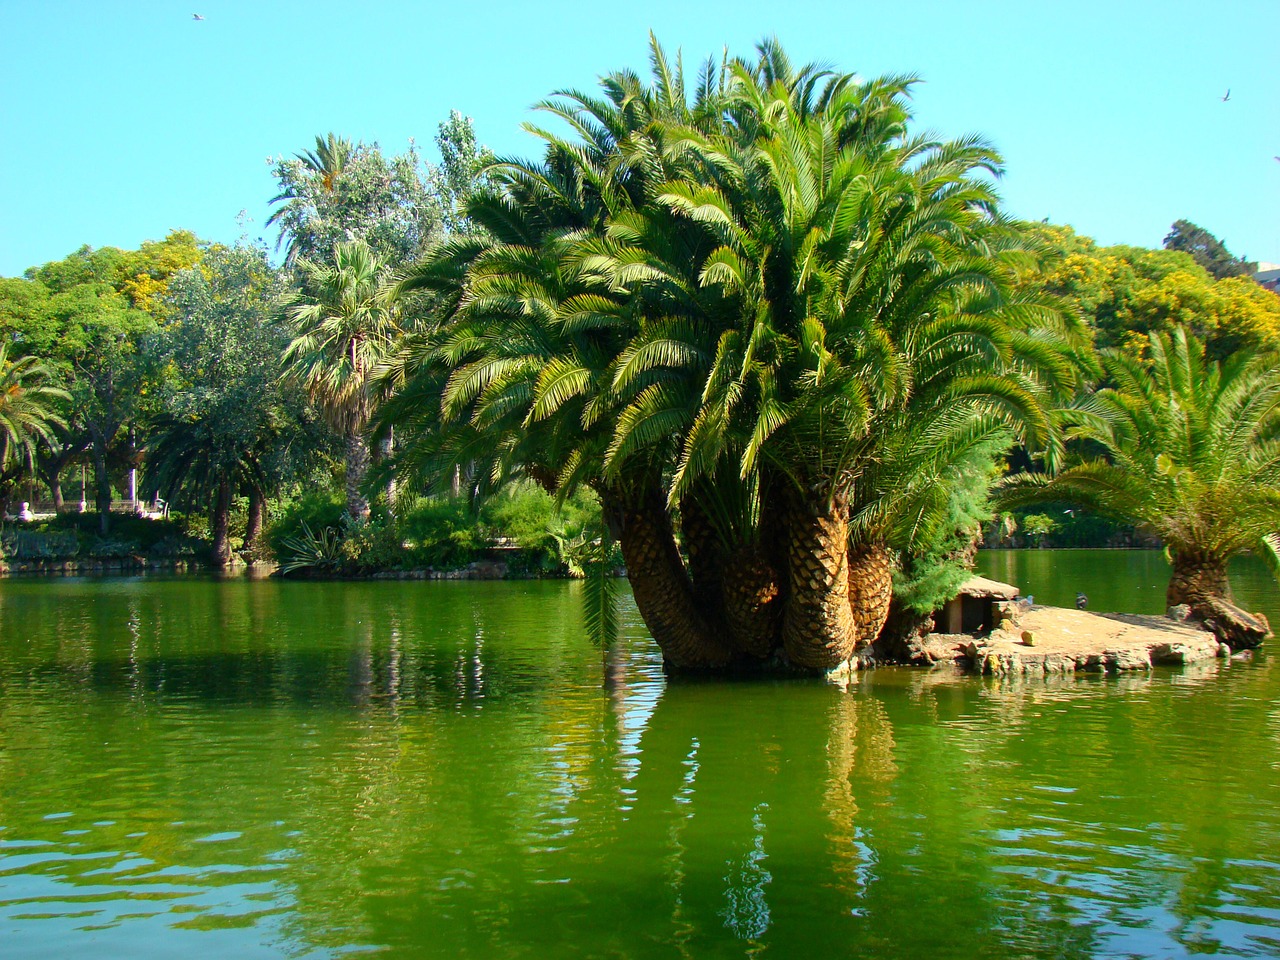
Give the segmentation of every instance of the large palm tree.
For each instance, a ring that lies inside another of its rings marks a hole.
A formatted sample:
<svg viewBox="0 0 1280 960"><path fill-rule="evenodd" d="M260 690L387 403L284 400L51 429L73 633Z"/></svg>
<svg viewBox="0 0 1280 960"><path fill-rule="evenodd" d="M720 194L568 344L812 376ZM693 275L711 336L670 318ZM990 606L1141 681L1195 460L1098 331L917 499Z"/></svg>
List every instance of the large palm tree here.
<svg viewBox="0 0 1280 960"><path fill-rule="evenodd" d="M56 428L65 427L65 422L57 410L57 402L69 400L70 395L54 383L52 370L35 356L25 356L12 361L8 358L9 344L0 344L0 471L13 472L30 469L39 443L52 444Z"/></svg>
<svg viewBox="0 0 1280 960"><path fill-rule="evenodd" d="M1261 556L1280 579L1280 364L1275 356L1239 354L1220 364L1206 359L1204 345L1183 328L1151 336L1147 362L1115 349L1101 353L1107 385L1062 411L1067 437L1080 443L1087 455L1058 474L1020 474L1005 481L1000 492L1003 504L1018 505L1054 500L1071 500L1107 516L1148 529L1164 541L1174 569L1166 593L1168 604L1189 604L1195 616L1213 623L1225 640L1235 645L1255 643L1268 633L1266 624L1234 608L1227 569L1230 558L1249 551ZM1103 456L1087 454L1101 447Z"/></svg>
<svg viewBox="0 0 1280 960"><path fill-rule="evenodd" d="M776 45L766 44L755 67L734 63L730 102L738 127L730 134L707 138L688 132L688 148L708 159L692 177L664 185L658 201L717 235L719 245L701 265L702 283L721 287L739 302L738 320L720 335L696 420L687 434L672 486L673 498L728 461L742 481L756 476L784 515L786 580L782 640L793 664L829 669L875 639L884 622L891 593L893 553L889 532L914 500L906 495L916 477L946 475L936 467L1001 427L1042 431L1049 388L1071 380L1070 367L1059 358L1066 330L1049 307L1014 300L1010 257L1018 239L996 213L996 197L982 175L998 171L999 157L979 140L944 143L905 137L907 78L887 78L864 85L850 77L793 69Z"/></svg>
<svg viewBox="0 0 1280 960"><path fill-rule="evenodd" d="M369 504L362 487L371 462L367 434L375 403L373 380L376 366L387 357L401 332L396 307L389 301L388 270L363 240L335 244L332 263L297 262L302 287L285 312L294 337L283 353L287 376L302 385L328 422L344 441L347 509L353 519L363 519L369 515Z"/></svg>
<svg viewBox="0 0 1280 960"><path fill-rule="evenodd" d="M600 99L570 90L545 106L570 123L576 140L549 135L544 163L500 165L496 193L471 207L493 240L431 261L408 285L433 285L450 306L428 337L415 344L395 412L432 419L405 453L489 450L495 479L513 464L560 490L584 482L598 491L619 535L638 607L669 664L708 668L771 657L783 645L792 663L809 668L833 667L879 631L891 582L891 532L929 497L908 497L898 481L916 471L945 479L941 464L1001 422L1042 424L1043 360L1055 352L1046 312L1010 300L1009 231L993 212L994 196L975 174L995 166L995 156L981 143L938 144L904 138L906 79L856 83L853 77L791 67L776 44L763 45L759 59L703 67L692 103L685 99L680 67L654 43L650 85L625 72L605 77ZM686 568L672 533L678 515L688 557ZM920 438L916 446L893 445L904 434Z"/></svg>

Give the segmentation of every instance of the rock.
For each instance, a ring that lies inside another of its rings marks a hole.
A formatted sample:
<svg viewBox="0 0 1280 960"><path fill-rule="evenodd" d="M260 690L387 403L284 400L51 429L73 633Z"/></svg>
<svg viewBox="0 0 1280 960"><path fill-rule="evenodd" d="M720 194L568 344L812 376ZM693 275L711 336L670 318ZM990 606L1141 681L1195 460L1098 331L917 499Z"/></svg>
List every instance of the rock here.
<svg viewBox="0 0 1280 960"><path fill-rule="evenodd" d="M1191 615L1191 607L1186 604L1179 604L1168 607L1166 614L1168 618L1176 621L1183 622L1189 619Z"/></svg>
<svg viewBox="0 0 1280 960"><path fill-rule="evenodd" d="M1021 632L1021 642L1027 646L1034 646L1036 640L1034 632L1029 630Z"/></svg>
<svg viewBox="0 0 1280 960"><path fill-rule="evenodd" d="M1183 665L1193 662L1197 659L1193 650L1187 644L1176 642L1156 645L1151 650L1151 660L1152 664L1173 665Z"/></svg>

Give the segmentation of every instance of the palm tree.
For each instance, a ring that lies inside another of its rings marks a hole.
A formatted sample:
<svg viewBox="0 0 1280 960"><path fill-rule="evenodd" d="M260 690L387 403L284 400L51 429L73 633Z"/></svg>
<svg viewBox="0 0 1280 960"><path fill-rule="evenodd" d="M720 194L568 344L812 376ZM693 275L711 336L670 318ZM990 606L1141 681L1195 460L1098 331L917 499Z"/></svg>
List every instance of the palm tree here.
<svg viewBox="0 0 1280 960"><path fill-rule="evenodd" d="M994 213L995 197L978 175L999 162L980 141L943 144L905 139L907 78L858 83L850 76L790 67L777 44L765 44L757 61L704 66L692 104L684 98L681 70L654 42L651 86L624 72L604 78L602 99L569 90L544 106L571 124L576 141L543 133L549 145L542 164L505 163L496 168L496 192L473 202L471 212L493 241L455 245L424 265L404 286L436 290L448 307L401 361L400 392L386 414L418 418L404 460L440 465L440 456L480 453L492 481L521 470L560 491L585 483L599 493L618 533L640 611L670 665L701 668L768 659L783 645L792 663L809 668L833 667L877 634L887 609L896 532L914 510L919 525L932 509L926 493L906 495L912 472L945 479L945 466L999 427L1043 426L1042 402L1056 379L1071 379L1058 357L1051 312L1011 299L1013 233ZM685 567L672 532L678 514L689 561Z"/></svg>
<svg viewBox="0 0 1280 960"><path fill-rule="evenodd" d="M268 227L280 222L289 234L286 256L288 262L293 263L300 257L312 252L300 246L302 239L292 227L306 216L306 212L315 202L315 198L307 194L316 187L325 194L333 194L337 188L338 180L347 169L356 151L355 144L331 132L324 137L316 135L316 149L295 154L303 169L313 176L314 188L305 179L299 182L287 181L284 189L270 200L271 204L282 203L266 220Z"/></svg>
<svg viewBox="0 0 1280 960"><path fill-rule="evenodd" d="M375 369L387 356L401 331L395 307L390 302L386 267L363 240L335 244L332 264L319 264L303 260L297 263L303 287L285 313L294 335L283 356L287 376L302 385L332 428L344 439L347 511L354 520L368 517L370 507L362 489L370 460L367 431L375 403L373 380Z"/></svg>
<svg viewBox="0 0 1280 960"><path fill-rule="evenodd" d="M889 534L906 507L912 477L941 475L934 466L999 428L1044 430L1043 404L1052 385L1071 381L1070 367L1058 357L1065 330L1050 308L1013 300L1011 258L1018 239L996 212L996 196L981 175L998 172L999 157L978 139L945 143L905 137L907 77L859 83L850 76L792 69L776 44L765 44L755 67L735 62L729 97L738 132L708 139L687 133L688 148L709 158L695 176L663 186L659 201L720 239L701 267L702 283L721 287L739 302L739 320L719 337L695 422L686 436L671 491L677 498L701 477L730 463L742 481L755 476L784 514L786 583L782 639L791 662L818 669L833 667L876 638L888 612L894 555ZM904 434L931 442L902 446Z"/></svg>
<svg viewBox="0 0 1280 960"><path fill-rule="evenodd" d="M1117 350L1101 352L1108 386L1086 395L1061 413L1069 439L1102 448L1104 456L1086 456L1056 475L1024 474L1009 478L1001 487L1001 502L1011 506L1066 499L1107 516L1149 529L1164 541L1173 569L1166 595L1168 605L1189 604L1195 617L1212 622L1221 638L1233 645L1253 645L1269 632L1266 623L1234 607L1226 566L1233 555L1256 552L1280 579L1280 367L1275 356L1238 354L1219 364L1206 358L1204 344L1182 328L1150 337L1148 363Z"/></svg>
<svg viewBox="0 0 1280 960"><path fill-rule="evenodd" d="M71 399L67 391L52 384L53 374L50 368L35 356L25 356L12 361L8 360L9 344L0 344L0 472L8 479L32 468L37 447L41 444L52 445L55 439L55 428L66 428L65 420L55 411L55 402Z"/></svg>

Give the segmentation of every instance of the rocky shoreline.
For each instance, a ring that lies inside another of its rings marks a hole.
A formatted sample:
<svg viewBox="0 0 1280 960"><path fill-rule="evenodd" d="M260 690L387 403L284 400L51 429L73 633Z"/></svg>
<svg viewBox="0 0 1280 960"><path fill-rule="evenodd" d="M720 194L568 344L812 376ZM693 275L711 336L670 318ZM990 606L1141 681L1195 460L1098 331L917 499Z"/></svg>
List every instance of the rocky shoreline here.
<svg viewBox="0 0 1280 960"><path fill-rule="evenodd" d="M1149 670L1162 665L1183 665L1230 657L1234 651L1198 622L1170 617L1112 613L1097 613L1039 605L1026 606L1015 623L1004 619L999 627L984 635L930 634L924 640L921 653L934 664L951 664L964 671L997 676L1048 676L1081 672L1114 673Z"/></svg>

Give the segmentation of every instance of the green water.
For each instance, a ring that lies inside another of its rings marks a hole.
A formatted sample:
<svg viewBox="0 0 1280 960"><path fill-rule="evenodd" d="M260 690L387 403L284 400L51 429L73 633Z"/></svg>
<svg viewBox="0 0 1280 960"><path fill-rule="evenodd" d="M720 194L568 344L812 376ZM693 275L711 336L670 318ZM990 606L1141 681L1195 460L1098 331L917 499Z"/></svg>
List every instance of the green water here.
<svg viewBox="0 0 1280 960"><path fill-rule="evenodd" d="M821 682L667 683L632 610L622 646L606 659L582 639L572 583L296 583L151 579L0 582L0 957L530 957L1084 957L1275 956L1280 954L1280 686L1274 654L1195 671L1160 670L1149 676L1012 684L900 669L873 671L846 689ZM1159 556L1078 552L982 555L986 572L1031 583L1039 600L1118 597L1136 610ZM1280 622L1280 598L1258 568L1244 565L1240 597Z"/></svg>

